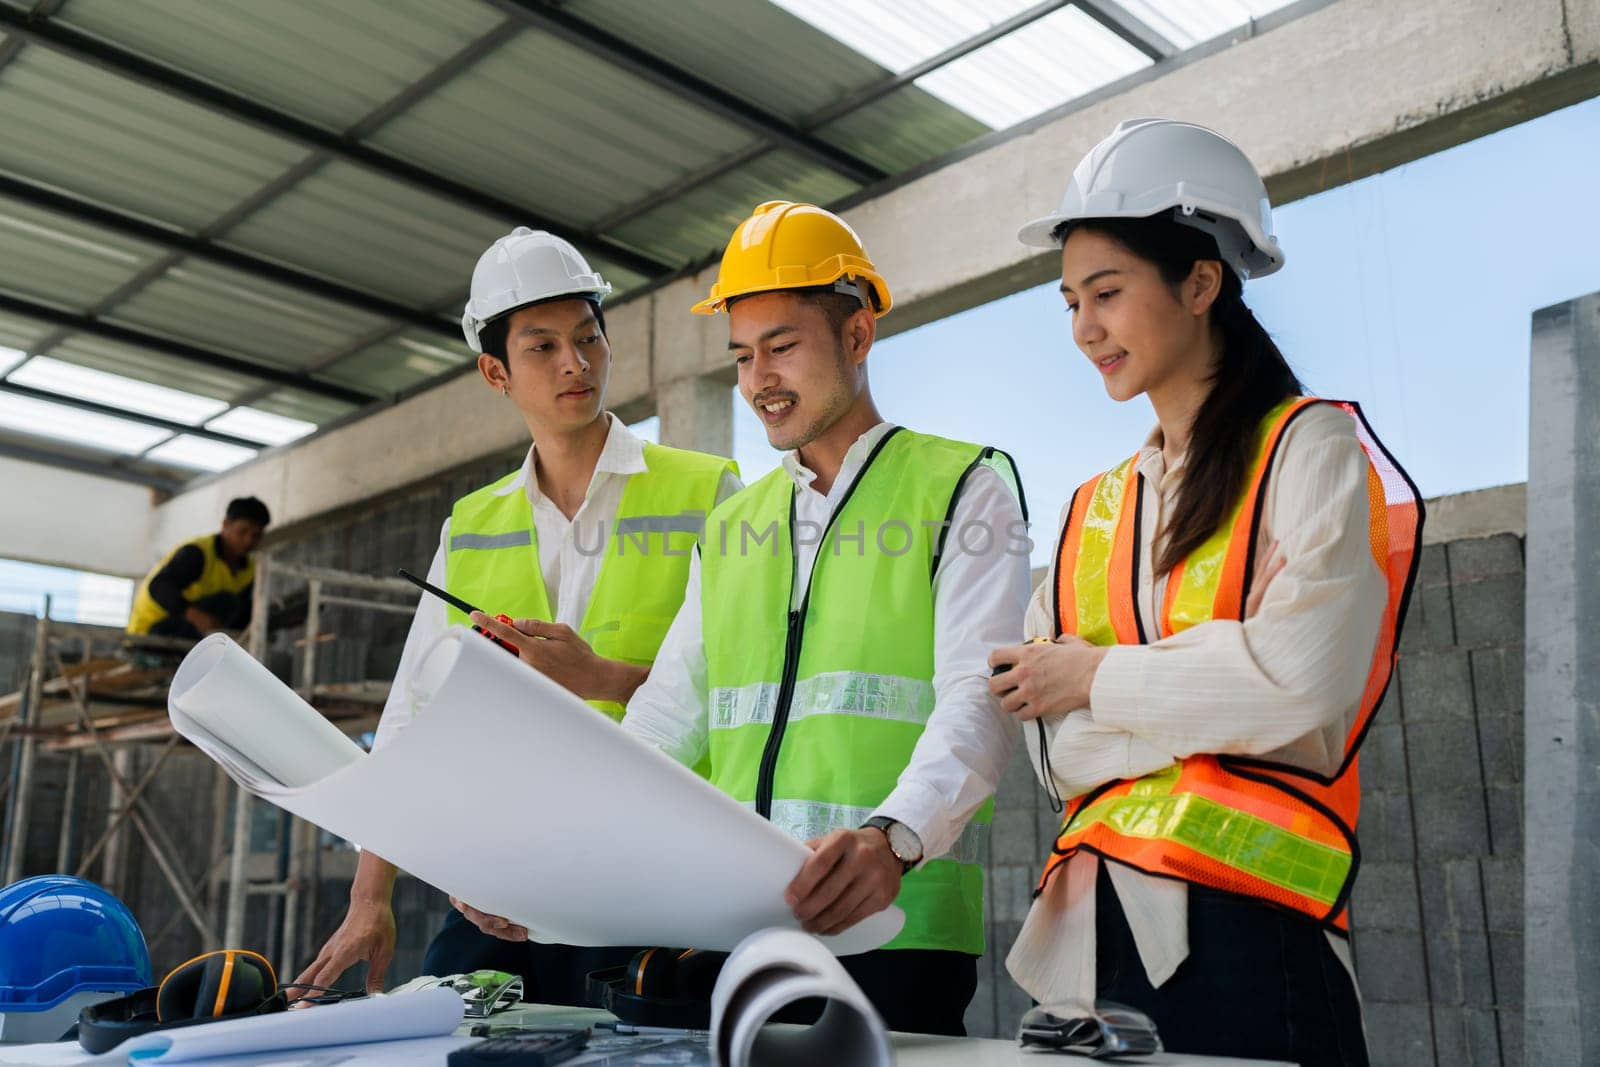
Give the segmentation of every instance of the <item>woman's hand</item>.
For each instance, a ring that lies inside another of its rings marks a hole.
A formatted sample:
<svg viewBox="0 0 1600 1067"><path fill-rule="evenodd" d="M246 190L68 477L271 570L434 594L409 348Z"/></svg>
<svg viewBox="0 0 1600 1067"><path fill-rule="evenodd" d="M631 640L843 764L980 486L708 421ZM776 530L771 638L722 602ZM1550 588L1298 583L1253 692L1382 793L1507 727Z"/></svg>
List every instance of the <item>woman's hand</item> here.
<svg viewBox="0 0 1600 1067"><path fill-rule="evenodd" d="M1062 635L1052 643L1039 642L999 648L992 652L988 661L991 668L1008 668L990 678L989 685L992 693L1000 698L1001 708L1023 722L1047 715L1061 714L1089 706L1090 693L1096 670L1108 650L1071 635Z"/></svg>

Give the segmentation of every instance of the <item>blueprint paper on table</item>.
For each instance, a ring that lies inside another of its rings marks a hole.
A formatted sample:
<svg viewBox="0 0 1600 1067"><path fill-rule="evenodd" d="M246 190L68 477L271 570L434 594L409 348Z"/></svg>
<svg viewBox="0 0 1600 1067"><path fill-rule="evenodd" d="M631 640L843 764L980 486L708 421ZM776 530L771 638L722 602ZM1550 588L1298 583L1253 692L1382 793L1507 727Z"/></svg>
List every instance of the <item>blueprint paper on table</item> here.
<svg viewBox="0 0 1600 1067"><path fill-rule="evenodd" d="M818 939L797 930L769 929L748 936L729 956L713 988L711 1043L713 1063L720 1067L811 1067L820 1063L842 1067L890 1067L896 1060L886 1026L860 987ZM806 1027L766 1025L784 1008L811 997L826 1001L818 1021Z"/></svg>
<svg viewBox="0 0 1600 1067"><path fill-rule="evenodd" d="M383 748L369 756L344 738L344 750L304 719L318 714L222 634L206 638L186 656L170 688L169 713L176 730L213 758L246 790L368 850L470 905L525 926L536 940L583 945L667 945L729 951L750 933L769 927L799 928L782 895L809 852L802 844L465 626L450 628L422 658L407 685L418 715ZM900 931L905 915L892 907L823 942L840 955L876 949Z"/></svg>
<svg viewBox="0 0 1600 1067"><path fill-rule="evenodd" d="M165 1031L156 1031L131 1038L99 1056L85 1052L75 1040L42 1045L0 1047L0 1063L44 1067L71 1067L128 1064L178 1064L246 1054L311 1049L333 1049L365 1043L435 1037L451 1034L463 1019L463 1001L453 990L436 988L291 1011L223 1021Z"/></svg>

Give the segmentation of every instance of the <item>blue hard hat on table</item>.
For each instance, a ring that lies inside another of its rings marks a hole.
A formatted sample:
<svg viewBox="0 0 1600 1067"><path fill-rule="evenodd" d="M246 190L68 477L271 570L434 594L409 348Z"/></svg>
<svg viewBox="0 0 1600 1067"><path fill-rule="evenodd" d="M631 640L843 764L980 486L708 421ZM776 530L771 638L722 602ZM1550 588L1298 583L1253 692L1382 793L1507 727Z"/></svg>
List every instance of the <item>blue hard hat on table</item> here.
<svg viewBox="0 0 1600 1067"><path fill-rule="evenodd" d="M145 939L130 910L116 896L92 882L66 875L46 875L27 878L0 889L0 1013L44 1011L80 991L131 992L151 985L151 964Z"/></svg>

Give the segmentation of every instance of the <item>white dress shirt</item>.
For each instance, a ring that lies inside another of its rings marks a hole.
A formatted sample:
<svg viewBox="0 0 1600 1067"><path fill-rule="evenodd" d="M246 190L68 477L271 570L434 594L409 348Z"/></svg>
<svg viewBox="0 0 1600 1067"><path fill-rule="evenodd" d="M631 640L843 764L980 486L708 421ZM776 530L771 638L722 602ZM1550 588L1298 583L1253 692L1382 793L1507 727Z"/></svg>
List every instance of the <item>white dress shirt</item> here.
<svg viewBox="0 0 1600 1067"><path fill-rule="evenodd" d="M1254 617L1241 622L1214 619L1152 644L1112 646L1098 669L1087 709L1045 718L1052 775L1062 797L1071 798L1110 780L1143 776L1197 752L1250 755L1326 774L1338 769L1346 736L1358 713L1386 599L1386 583L1370 552L1367 462L1349 415L1329 405L1316 405L1299 415L1283 434L1274 472L1268 482L1255 558L1262 567L1275 540L1287 563L1267 588ZM1095 996L1095 884L1099 861L1092 853L1078 852L1058 871L1035 901L1006 963L1018 985L1042 1003ZM1161 987L1188 955L1187 885L1110 862L1107 868L1152 986ZM1144 478L1137 607L1147 633L1155 634L1167 576L1152 579L1157 532L1172 509L1183 469L1181 460L1166 469L1159 427L1146 443L1135 465ZM1055 561L1029 606L1026 628L1029 637L1055 635L1051 593L1056 579ZM1043 782L1034 724L1027 723L1030 759ZM1350 963L1346 940L1330 933L1328 939L1348 970Z"/></svg>
<svg viewBox="0 0 1600 1067"><path fill-rule="evenodd" d="M920 837L926 861L948 852L977 808L994 792L1014 741L1014 728L989 691L987 657L995 646L1018 643L1028 596L1028 545L1008 535L1021 529L1021 507L1007 484L994 470L981 466L968 478L952 516L951 535L934 576L934 708L895 789L873 813L903 822ZM699 555L692 562L685 602L669 630L649 678L630 701L622 726L689 766L696 764L707 750L709 693L702 625ZM796 528L823 530L876 444L894 427L882 422L853 442L827 495L811 487L816 477L791 451L781 465L794 483ZM810 537L799 541L793 607L798 607L808 587L818 544ZM987 524L994 533L978 553L959 546L955 532L970 524Z"/></svg>
<svg viewBox="0 0 1600 1067"><path fill-rule="evenodd" d="M582 504L571 520L540 489L535 467L537 443L531 446L516 477L496 491L498 495L525 492L531 506L540 567L554 620L579 631L607 549L628 478L648 470L644 457L645 441L632 433L619 419L608 413L609 431ZM411 676L417 662L448 624L445 603L430 594L422 594L406 639L396 676L378 726L373 748L380 748L417 713L403 681ZM450 526L448 516L441 526L440 541L426 577L430 584L446 589L446 556ZM716 496L719 503L743 487L737 476L725 472ZM495 605L487 603L478 606L494 615Z"/></svg>

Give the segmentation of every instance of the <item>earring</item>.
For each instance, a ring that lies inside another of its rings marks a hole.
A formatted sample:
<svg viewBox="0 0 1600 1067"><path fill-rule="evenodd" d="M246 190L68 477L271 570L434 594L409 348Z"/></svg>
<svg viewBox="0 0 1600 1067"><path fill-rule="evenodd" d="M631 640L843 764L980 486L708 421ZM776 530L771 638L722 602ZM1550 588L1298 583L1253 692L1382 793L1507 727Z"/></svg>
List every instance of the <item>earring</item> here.
<svg viewBox="0 0 1600 1067"><path fill-rule="evenodd" d="M502 396L507 397L509 396L509 386L503 386L501 392L502 390Z"/></svg>

